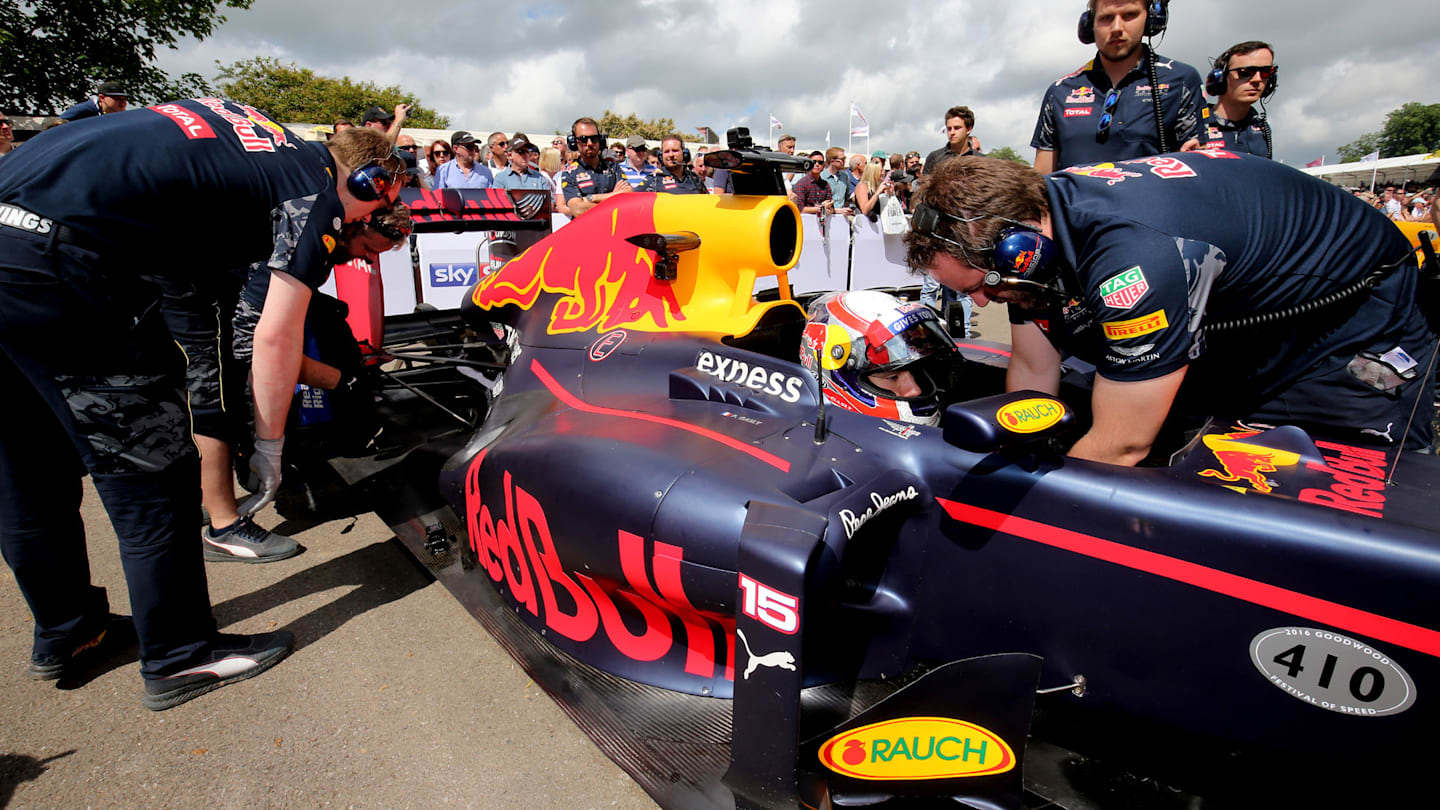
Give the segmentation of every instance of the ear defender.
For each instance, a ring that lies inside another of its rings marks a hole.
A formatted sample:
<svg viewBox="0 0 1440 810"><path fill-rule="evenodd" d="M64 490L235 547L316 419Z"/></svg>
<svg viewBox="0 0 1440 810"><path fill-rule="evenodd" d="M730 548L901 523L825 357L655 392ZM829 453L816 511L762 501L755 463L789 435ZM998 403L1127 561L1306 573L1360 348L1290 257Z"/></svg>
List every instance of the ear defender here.
<svg viewBox="0 0 1440 810"><path fill-rule="evenodd" d="M1221 62L1217 61L1216 65L1205 77L1205 91L1209 96L1219 97L1223 95L1227 89L1226 69Z"/></svg>
<svg viewBox="0 0 1440 810"><path fill-rule="evenodd" d="M1054 279L1056 246L1053 241L1032 227L1022 225L1003 229L997 236L992 252L992 268L987 272L985 283L990 286L997 286L1004 280L1019 280L1045 284Z"/></svg>
<svg viewBox="0 0 1440 810"><path fill-rule="evenodd" d="M347 186L350 193L358 200L369 202L381 199L387 194L394 182L393 176L378 160L354 170L347 179Z"/></svg>
<svg viewBox="0 0 1440 810"><path fill-rule="evenodd" d="M1155 37L1164 32L1168 23L1168 0L1152 0L1147 6L1147 17L1144 34L1147 37ZM1094 22L1092 13L1088 9L1080 15L1077 27L1077 36L1082 44L1091 45L1095 43Z"/></svg>

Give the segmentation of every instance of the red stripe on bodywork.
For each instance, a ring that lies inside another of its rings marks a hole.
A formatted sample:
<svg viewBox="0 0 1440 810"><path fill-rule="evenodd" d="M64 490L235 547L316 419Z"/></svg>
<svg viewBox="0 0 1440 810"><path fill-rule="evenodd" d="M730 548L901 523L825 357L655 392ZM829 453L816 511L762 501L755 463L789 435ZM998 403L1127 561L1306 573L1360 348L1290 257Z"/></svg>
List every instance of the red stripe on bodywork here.
<svg viewBox="0 0 1440 810"><path fill-rule="evenodd" d="M673 419L639 412L627 411L593 405L585 402L572 394L557 382L537 359L531 359L531 370L541 382L555 397L568 406L580 411L654 423L681 430L715 441L766 463L784 472L790 472L790 463L785 459L720 433Z"/></svg>
<svg viewBox="0 0 1440 810"><path fill-rule="evenodd" d="M961 342L957 341L955 346L962 348L971 349L988 353L1001 355L1007 357L1011 357L1011 352L996 348Z"/></svg>
<svg viewBox="0 0 1440 810"><path fill-rule="evenodd" d="M1376 639L1397 644L1440 658L1440 632L1389 618L1176 558L974 506L937 498L940 505L956 520L1177 581Z"/></svg>

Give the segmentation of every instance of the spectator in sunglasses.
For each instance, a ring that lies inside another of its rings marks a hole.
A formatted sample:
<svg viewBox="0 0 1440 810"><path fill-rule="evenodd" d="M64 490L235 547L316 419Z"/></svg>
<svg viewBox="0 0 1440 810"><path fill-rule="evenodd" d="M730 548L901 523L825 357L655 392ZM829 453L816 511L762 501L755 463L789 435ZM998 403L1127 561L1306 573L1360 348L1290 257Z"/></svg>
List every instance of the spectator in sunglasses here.
<svg viewBox="0 0 1440 810"><path fill-rule="evenodd" d="M413 137L403 134L398 136L396 150L400 155L412 177L412 181L406 184L415 187L430 188L430 173L425 161L420 161L420 150Z"/></svg>
<svg viewBox="0 0 1440 810"><path fill-rule="evenodd" d="M450 145L446 140L435 140L426 149L426 155L428 168L431 179L435 176L440 166L450 160L452 155Z"/></svg>
<svg viewBox="0 0 1440 810"><path fill-rule="evenodd" d="M1163 28L1163 21L1150 25L1148 0L1089 0L1082 22L1081 41L1095 44L1097 51L1092 61L1047 87L1031 144L1037 150L1034 167L1042 174L1081 164L1118 161L1198 146L1204 102L1200 77L1194 67L1154 53L1142 41L1148 29ZM1158 85L1161 120L1157 122L1152 84Z"/></svg>
<svg viewBox="0 0 1440 810"><path fill-rule="evenodd" d="M484 166L480 158L482 147L470 132L456 131L451 135L450 142L454 158L440 167L434 178L433 184L434 188L487 188L492 184L493 176L489 169Z"/></svg>
<svg viewBox="0 0 1440 810"><path fill-rule="evenodd" d="M497 175L509 167L509 140L504 132L493 132L487 139L488 152L486 166L491 171L492 175Z"/></svg>
<svg viewBox="0 0 1440 810"><path fill-rule="evenodd" d="M1262 104L1274 91L1277 69L1272 48L1264 42L1250 41L1231 46L1215 60L1206 91L1220 90L1217 102L1204 112L1206 147L1219 147L1234 152L1243 152L1269 158L1272 154L1271 135ZM1257 113L1253 106L1259 101L1262 105L1262 111Z"/></svg>
<svg viewBox="0 0 1440 810"><path fill-rule="evenodd" d="M574 167L562 175L561 189L570 216L578 217L602 202L617 194L631 192L633 187L626 180L615 162L603 156L605 137L599 130L599 125L593 118L583 117L572 123L571 135L578 151L578 160Z"/></svg>
<svg viewBox="0 0 1440 810"><path fill-rule="evenodd" d="M11 121L7 115L0 114L0 156L7 155L15 149L14 135Z"/></svg>

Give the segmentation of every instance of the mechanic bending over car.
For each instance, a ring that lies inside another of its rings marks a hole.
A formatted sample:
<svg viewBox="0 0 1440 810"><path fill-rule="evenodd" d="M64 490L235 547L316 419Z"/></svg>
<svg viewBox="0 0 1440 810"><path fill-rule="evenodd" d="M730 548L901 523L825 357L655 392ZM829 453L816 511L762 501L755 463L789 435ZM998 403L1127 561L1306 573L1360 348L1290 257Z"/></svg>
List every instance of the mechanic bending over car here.
<svg viewBox="0 0 1440 810"><path fill-rule="evenodd" d="M1013 348L1006 389L1058 393L1062 356L1073 355L1096 366L1092 397L1093 425L1069 452L1074 456L1130 466L1147 458L1163 426L1183 431L1209 415L1257 424L1310 426L1358 442L1430 449L1435 338L1417 299L1418 271L1409 241L1382 215L1342 190L1273 161L1215 149L1072 168L1043 177L1027 166L985 158L956 158L942 165L927 183L906 238L909 264L984 305L991 299L1009 304Z"/></svg>
<svg viewBox="0 0 1440 810"><path fill-rule="evenodd" d="M196 456L183 395L183 361L158 314L159 290L146 276L201 278L213 273L215 252L248 263L279 253L292 259L272 287L257 334L257 428L262 438L280 436L297 371L303 317L312 287L325 279L328 255L344 220L361 220L386 202L397 167L384 134L357 129L338 134L327 144L307 144L250 107L211 99L178 101L72 123L38 135L23 151L0 162L0 390L5 390L8 428L0 433L0 547L36 620L29 675L40 680L78 674L122 640L130 622L111 616L105 591L91 584L80 508L82 475L88 470L116 529L137 633L146 707L158 711L270 668L292 648L288 630L252 635L220 635L211 611L201 553L193 533L199 506ZM105 155L101 160L74 161L80 155Z"/></svg>
<svg viewBox="0 0 1440 810"><path fill-rule="evenodd" d="M868 290L830 293L811 302L800 348L801 363L818 378L827 401L846 410L920 425L939 425L941 411L939 397L950 384L952 365L960 356L933 309L922 303L906 303L886 293Z"/></svg>
<svg viewBox="0 0 1440 810"><path fill-rule="evenodd" d="M179 279L155 279L165 293L160 304L167 326L186 356L185 380L194 438L200 453L202 501L210 522L201 531L205 560L262 563L287 559L302 550L292 538L269 531L256 523L252 515L271 501L259 493L240 508L235 496L232 448L248 424L249 409L235 404L243 403L254 332L270 277L264 267L286 260L278 252L266 263L256 263L264 277L254 290L245 290L244 355L238 362L232 347L235 342L233 324L242 287L256 270L249 268L193 282ZM398 201L392 208L375 212L368 220L344 224L336 247L327 260L330 266L357 258L375 262L378 254L404 242L412 228L408 207ZM342 382L339 369L302 356L299 381L317 388L332 389ZM257 464L270 458L257 454L252 460Z"/></svg>

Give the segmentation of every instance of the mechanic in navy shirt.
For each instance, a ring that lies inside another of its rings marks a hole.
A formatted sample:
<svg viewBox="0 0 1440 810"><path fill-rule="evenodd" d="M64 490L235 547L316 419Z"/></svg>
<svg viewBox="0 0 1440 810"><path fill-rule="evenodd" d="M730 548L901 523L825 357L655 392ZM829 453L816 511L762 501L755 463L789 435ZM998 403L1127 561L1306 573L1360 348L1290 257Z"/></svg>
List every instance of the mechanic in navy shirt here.
<svg viewBox="0 0 1440 810"><path fill-rule="evenodd" d="M667 135L661 142L662 169L647 178L641 190L649 192L660 192L676 194L707 194L703 179L691 169L682 140L678 135Z"/></svg>
<svg viewBox="0 0 1440 810"><path fill-rule="evenodd" d="M1273 154L1270 130L1265 116L1254 109L1255 104L1269 98L1275 90L1278 70L1274 63L1273 49L1263 41L1248 41L1232 46L1217 58L1206 80L1206 92L1218 96L1216 103L1204 111L1202 140L1205 147L1213 147L1271 158Z"/></svg>
<svg viewBox="0 0 1440 810"><path fill-rule="evenodd" d="M1131 465L1143 460L1176 402L1178 416L1209 415L1346 432L1364 443L1388 435L1411 450L1430 446L1433 378L1424 372L1436 342L1416 301L1418 274L1409 242L1393 224L1345 191L1268 160L1213 149L1069 169L1046 176L1012 162L962 158L944 163L926 186L924 204L944 216L914 215L907 240L911 267L926 269L947 287L970 293L982 307L989 299L1010 303L1013 351L1006 387L1057 393L1063 353L1094 363L1093 428L1070 450L1073 456ZM1384 273L1373 292L1347 296L1329 307L1304 306L1357 284L1379 269ZM1009 227L1017 241L1036 242L1036 253L991 251ZM1235 329L1204 332L1205 326L1268 313L1286 313L1265 325L1243 319ZM1060 294L1040 295L1020 279L1023 271ZM1417 401L1425 405L1421 417L1409 422Z"/></svg>
<svg viewBox="0 0 1440 810"><path fill-rule="evenodd" d="M0 165L0 377L10 428L0 432L0 544L35 618L31 677L61 678L102 647L111 624L105 591L90 584L83 527L79 519L80 477L87 469L117 531L139 645L146 707L164 709L274 665L294 643L287 631L248 636L220 635L211 612L194 520L199 511L198 469L182 388L184 362L156 309L160 293L146 278L198 279L216 272L221 263L262 261L282 250L296 257L272 284L257 337L256 388L257 438L279 443L299 361L303 316L313 287L324 281L325 263L344 221L361 219L385 203L390 185L379 162L391 158L390 143L380 134L342 133L325 146L311 147L252 108L212 98L165 103L121 115L92 118L44 132ZM75 161L76 154L105 155L98 161Z"/></svg>
<svg viewBox="0 0 1440 810"><path fill-rule="evenodd" d="M1045 93L1031 144L1036 150L1035 169L1043 174L1073 165L1125 159L1197 147L1203 103L1200 77L1193 67L1153 53L1142 41L1151 12L1143 0L1089 0L1086 16L1094 22L1088 31L1082 27L1082 41L1097 44L1097 56L1078 70L1056 81ZM1165 144L1162 150L1152 97L1152 69L1159 86ZM1163 9L1168 7L1168 0L1150 0Z"/></svg>
<svg viewBox="0 0 1440 810"><path fill-rule="evenodd" d="M121 84L114 82L103 82L98 87L96 97L76 104L62 112L58 117L68 122L123 111L128 107L128 95Z"/></svg>
<svg viewBox="0 0 1440 810"><path fill-rule="evenodd" d="M562 175L561 188L571 217L577 217L615 194L626 193L633 191L630 183L626 181L617 165L601 155L605 137L599 132L598 123L591 118L583 117L572 123L571 136L579 157L577 163Z"/></svg>

